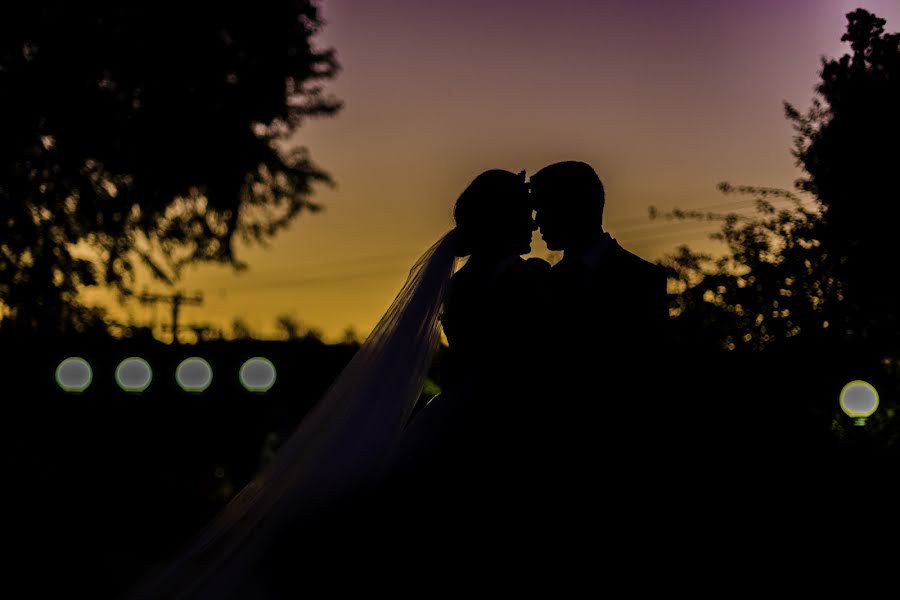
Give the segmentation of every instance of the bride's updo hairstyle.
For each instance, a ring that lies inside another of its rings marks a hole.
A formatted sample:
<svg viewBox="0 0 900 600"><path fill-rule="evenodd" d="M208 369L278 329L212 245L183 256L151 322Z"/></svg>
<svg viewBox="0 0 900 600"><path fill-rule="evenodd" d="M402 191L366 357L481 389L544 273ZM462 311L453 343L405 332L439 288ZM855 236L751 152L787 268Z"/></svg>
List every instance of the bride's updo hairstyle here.
<svg viewBox="0 0 900 600"><path fill-rule="evenodd" d="M479 174L460 195L455 205L454 216L456 227L456 255L461 257L476 254L508 253L520 246L523 228L520 217L525 214L530 221L531 210L528 192L523 173L518 174L494 168Z"/></svg>

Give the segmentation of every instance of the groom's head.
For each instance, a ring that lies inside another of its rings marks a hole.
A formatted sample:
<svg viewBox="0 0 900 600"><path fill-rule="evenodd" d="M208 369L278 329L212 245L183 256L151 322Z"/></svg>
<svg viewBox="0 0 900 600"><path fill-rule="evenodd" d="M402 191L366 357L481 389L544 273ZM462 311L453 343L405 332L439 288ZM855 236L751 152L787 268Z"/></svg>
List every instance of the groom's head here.
<svg viewBox="0 0 900 600"><path fill-rule="evenodd" d="M537 212L537 222L547 247L552 250L571 250L587 244L602 232L602 215L605 202L605 193L601 180L591 166L583 162L567 161L549 165L530 177L531 192Z"/></svg>

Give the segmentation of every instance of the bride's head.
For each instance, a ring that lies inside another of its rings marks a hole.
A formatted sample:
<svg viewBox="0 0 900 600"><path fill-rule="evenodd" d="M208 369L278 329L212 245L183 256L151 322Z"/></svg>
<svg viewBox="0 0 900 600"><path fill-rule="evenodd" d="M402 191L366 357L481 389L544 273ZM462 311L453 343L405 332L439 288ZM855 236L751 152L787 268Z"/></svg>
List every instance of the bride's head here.
<svg viewBox="0 0 900 600"><path fill-rule="evenodd" d="M528 254L531 250L531 236L536 227L533 217L533 209L523 173L517 174L507 171L496 169L486 171L477 176L462 193L456 203L454 212L459 248L457 252L458 256L479 255L497 256Z"/></svg>

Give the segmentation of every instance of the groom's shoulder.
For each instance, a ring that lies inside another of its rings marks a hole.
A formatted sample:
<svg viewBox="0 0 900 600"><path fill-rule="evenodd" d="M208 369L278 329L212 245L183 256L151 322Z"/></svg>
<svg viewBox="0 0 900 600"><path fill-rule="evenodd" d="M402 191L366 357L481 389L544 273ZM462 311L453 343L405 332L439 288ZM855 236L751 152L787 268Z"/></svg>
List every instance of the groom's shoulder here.
<svg viewBox="0 0 900 600"><path fill-rule="evenodd" d="M666 277L663 267L646 260L624 248L619 244L615 244L617 260L621 270L636 277L651 279L657 279Z"/></svg>

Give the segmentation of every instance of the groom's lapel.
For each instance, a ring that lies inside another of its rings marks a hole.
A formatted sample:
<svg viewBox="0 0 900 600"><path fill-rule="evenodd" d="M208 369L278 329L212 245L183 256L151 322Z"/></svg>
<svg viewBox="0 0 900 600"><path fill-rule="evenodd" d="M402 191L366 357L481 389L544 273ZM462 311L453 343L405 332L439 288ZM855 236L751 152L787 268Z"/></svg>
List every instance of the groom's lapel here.
<svg viewBox="0 0 900 600"><path fill-rule="evenodd" d="M552 270L555 274L558 286L564 291L569 292L573 292L582 287L588 277L587 269L580 259L572 258L563 258L560 262L555 265Z"/></svg>
<svg viewBox="0 0 900 600"><path fill-rule="evenodd" d="M607 234L607 239L596 246L581 259L590 274L595 275L604 271L621 248L616 240Z"/></svg>
<svg viewBox="0 0 900 600"><path fill-rule="evenodd" d="M591 289L603 284L608 277L621 251L621 246L612 238L609 243L593 253L576 258L562 259L554 268L560 270L560 274L567 279L569 284L575 288L584 291Z"/></svg>

